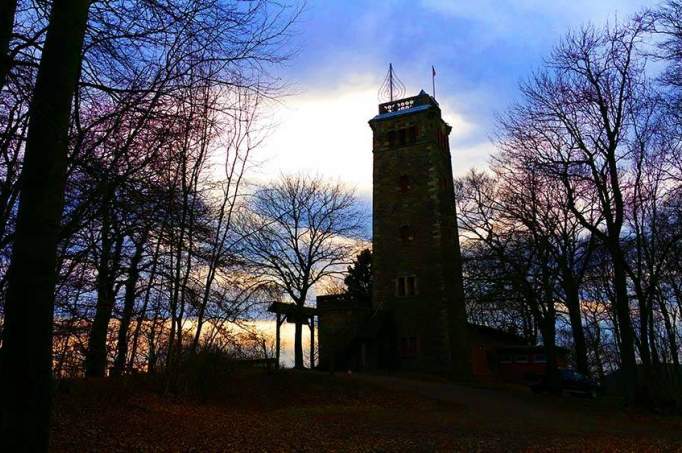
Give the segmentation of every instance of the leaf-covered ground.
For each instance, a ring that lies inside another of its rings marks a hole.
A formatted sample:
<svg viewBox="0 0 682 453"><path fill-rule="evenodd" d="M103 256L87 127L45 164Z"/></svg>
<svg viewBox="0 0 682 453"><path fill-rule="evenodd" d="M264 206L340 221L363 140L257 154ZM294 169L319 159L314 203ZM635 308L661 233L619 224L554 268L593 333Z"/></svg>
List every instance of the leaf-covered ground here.
<svg viewBox="0 0 682 453"><path fill-rule="evenodd" d="M61 382L57 394L52 441L53 451L255 451L338 451L379 452L408 451L682 451L682 418L662 417L622 410L616 401L535 395L525 390L460 386L443 382L393 377L285 372L270 375L259 371L239 372L226 380L219 390L209 392L202 397L183 397L161 396L158 383L144 377Z"/></svg>

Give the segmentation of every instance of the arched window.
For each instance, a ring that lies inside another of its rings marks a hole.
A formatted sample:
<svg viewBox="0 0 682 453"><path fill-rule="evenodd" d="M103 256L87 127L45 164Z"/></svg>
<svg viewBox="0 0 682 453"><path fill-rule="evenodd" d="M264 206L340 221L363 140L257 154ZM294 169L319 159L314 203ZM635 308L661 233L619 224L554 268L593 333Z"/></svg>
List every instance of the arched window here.
<svg viewBox="0 0 682 453"><path fill-rule="evenodd" d="M407 143L410 144L415 144L416 142L417 134L417 130L416 126L413 126L407 129Z"/></svg>
<svg viewBox="0 0 682 453"><path fill-rule="evenodd" d="M397 138L397 134L395 130L392 130L388 132L387 136L390 148L396 145Z"/></svg>
<svg viewBox="0 0 682 453"><path fill-rule="evenodd" d="M412 275L410 276L406 276L398 277L395 281L396 286L395 291L395 295L398 297L409 297L416 296L418 293L417 280L416 276Z"/></svg>
<svg viewBox="0 0 682 453"><path fill-rule="evenodd" d="M407 134L406 133L406 129L403 128L398 130L398 143L400 146L404 146L406 143L406 138Z"/></svg>

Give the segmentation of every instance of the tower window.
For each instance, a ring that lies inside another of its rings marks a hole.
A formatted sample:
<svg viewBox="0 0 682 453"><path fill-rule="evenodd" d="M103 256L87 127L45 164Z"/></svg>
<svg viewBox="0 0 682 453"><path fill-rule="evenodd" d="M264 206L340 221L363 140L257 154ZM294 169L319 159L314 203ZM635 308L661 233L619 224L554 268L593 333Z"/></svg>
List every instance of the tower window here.
<svg viewBox="0 0 682 453"><path fill-rule="evenodd" d="M388 132L387 136L389 144L389 146L393 147L394 146L396 145L397 137L397 132L398 131L392 130Z"/></svg>
<svg viewBox="0 0 682 453"><path fill-rule="evenodd" d="M386 136L390 147L410 145L416 143L417 133L417 128L414 126L407 128L403 128L389 131Z"/></svg>
<svg viewBox="0 0 682 453"><path fill-rule="evenodd" d="M417 280L415 276L404 276L396 279L396 297L409 297L417 295Z"/></svg>
<svg viewBox="0 0 682 453"><path fill-rule="evenodd" d="M416 295L416 277L412 276L410 276L406 278L406 295L411 296Z"/></svg>
<svg viewBox="0 0 682 453"><path fill-rule="evenodd" d="M414 240L414 234L410 226L408 225L404 225L400 227L400 233L401 241L404 243L410 242Z"/></svg>
<svg viewBox="0 0 682 453"><path fill-rule="evenodd" d="M411 187L410 183L410 179L408 175L401 175L399 179L399 185L400 191L404 193L409 191Z"/></svg>
<svg viewBox="0 0 682 453"><path fill-rule="evenodd" d="M408 144L412 144L416 143L416 140L417 130L415 126L408 128L407 133L407 140Z"/></svg>
<svg viewBox="0 0 682 453"><path fill-rule="evenodd" d="M398 142L400 146L404 146L406 143L406 139L407 133L406 129L401 129L399 130L398 131Z"/></svg>

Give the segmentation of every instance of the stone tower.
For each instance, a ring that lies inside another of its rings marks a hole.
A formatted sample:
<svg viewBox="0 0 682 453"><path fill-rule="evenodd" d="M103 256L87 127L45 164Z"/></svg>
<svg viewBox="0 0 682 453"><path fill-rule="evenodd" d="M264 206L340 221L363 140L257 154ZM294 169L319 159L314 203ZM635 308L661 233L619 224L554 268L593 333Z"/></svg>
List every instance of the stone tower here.
<svg viewBox="0 0 682 453"><path fill-rule="evenodd" d="M392 362L404 369L454 370L457 375L468 376L470 367L470 352L466 339L466 321L463 292L460 254L449 143L450 126L442 119L439 104L422 90L417 96L379 104L379 114L369 121L373 134L373 308L389 314L392 325Z"/></svg>

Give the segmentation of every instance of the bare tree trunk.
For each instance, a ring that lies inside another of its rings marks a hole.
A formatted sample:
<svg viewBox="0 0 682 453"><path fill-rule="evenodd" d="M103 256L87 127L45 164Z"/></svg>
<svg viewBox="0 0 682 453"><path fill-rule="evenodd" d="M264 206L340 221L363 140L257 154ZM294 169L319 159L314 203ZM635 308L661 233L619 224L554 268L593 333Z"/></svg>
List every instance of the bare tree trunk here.
<svg viewBox="0 0 682 453"><path fill-rule="evenodd" d="M48 447L51 404L52 358L52 332L57 246L60 219L63 211L68 145L68 131L72 99L80 69L81 51L90 2L86 0L55 0L52 4L51 14L30 112L30 121L21 180L22 189L17 216L12 258L9 271L0 370L0 442L4 451L46 451Z"/></svg>
<svg viewBox="0 0 682 453"><path fill-rule="evenodd" d="M676 370L679 370L679 364L680 366L678 351L678 346L676 337L677 333L676 333L674 325L671 319L669 311L663 298L659 298L659 304L663 318L667 336L670 346L671 354L671 358Z"/></svg>
<svg viewBox="0 0 682 453"><path fill-rule="evenodd" d="M97 301L95 314L90 332L85 362L85 375L91 377L102 377L106 375L108 349L107 344L108 329L111 319L116 297L115 281L120 262L121 251L123 243L123 237L117 231L115 239L111 237L110 221L103 221L102 230L102 253L98 270L97 281ZM104 219L110 218L109 207L105 206Z"/></svg>
<svg viewBox="0 0 682 453"><path fill-rule="evenodd" d="M156 329L159 322L160 312L160 294L157 298L155 305L155 310L151 325L151 329L148 335L148 373L154 373L156 369L157 358L156 347L157 342L155 341ZM162 318L161 322L161 326L159 336L163 335L163 324L165 320Z"/></svg>
<svg viewBox="0 0 682 453"><path fill-rule="evenodd" d="M126 282L123 310L119 326L117 345L117 352L112 371L112 374L119 375L124 371L128 350L128 333L133 311L136 294L136 289L139 276L139 265L142 259L146 238L142 237L135 243L135 251L130 263L128 278Z"/></svg>
<svg viewBox="0 0 682 453"><path fill-rule="evenodd" d="M597 368L597 371L600 382L603 382L605 377L604 367L602 354L601 347L602 349L601 332L601 328L597 322L595 322L595 331L594 348L595 360Z"/></svg>
<svg viewBox="0 0 682 453"><path fill-rule="evenodd" d="M0 90L5 86L6 80L12 65L13 59L9 52L9 44L13 30L15 14L17 5L17 0L6 0L0 3Z"/></svg>
<svg viewBox="0 0 682 453"><path fill-rule="evenodd" d="M579 372L585 374L589 374L589 368L587 358L587 350L582 322L579 291L572 274L565 272L563 281L566 298L566 304L568 309L570 322L576 355L576 367Z"/></svg>
<svg viewBox="0 0 682 453"><path fill-rule="evenodd" d="M541 313L540 306L536 301L533 305L536 309L536 315L541 327L546 358L546 364L545 377L548 387L553 391L559 390L560 388L556 350L556 312L554 304L554 288L552 279L548 265L542 271L542 306L544 309ZM530 298L535 298L531 290L529 292Z"/></svg>
<svg viewBox="0 0 682 453"><path fill-rule="evenodd" d="M302 332L302 323L297 320L295 326L295 369L304 369L303 358Z"/></svg>
<svg viewBox="0 0 682 453"><path fill-rule="evenodd" d="M140 331L145 319L150 296L156 278L161 242L161 237L158 238L154 253L152 260L152 268L150 273L149 280L145 295L133 336L132 345L128 365L128 369L133 369L135 356L136 357Z"/></svg>
<svg viewBox="0 0 682 453"><path fill-rule="evenodd" d="M639 309L638 313L640 334L638 343L640 356L644 369L649 370L651 366L651 359L649 339L649 316L650 314L647 305L647 297L643 290L640 282L637 277L633 279Z"/></svg>
<svg viewBox="0 0 682 453"><path fill-rule="evenodd" d="M634 341L634 333L632 327L628 300L625 261L620 244L613 244L614 239L610 239L610 247L613 260L615 299L615 312L618 323L618 330L620 334L620 346L621 364L626 401L631 403L636 401L637 379L637 371L635 358ZM618 238L614 240L618 243Z"/></svg>
<svg viewBox="0 0 682 453"><path fill-rule="evenodd" d="M175 266L179 267L179 262L176 261L174 254L174 248L177 244L173 243L175 235L172 231L170 235L171 240L169 254L170 263L169 270L169 274L173 278L169 281L171 294L169 303L170 313L170 330L167 342L166 370L171 367L174 351L174 345L176 324L177 312L177 303L179 292L179 275L176 271Z"/></svg>
<svg viewBox="0 0 682 453"><path fill-rule="evenodd" d="M555 328L556 319L552 309L550 313L545 313L544 318L541 323L542 325L543 345L546 358L546 381L549 388L554 390L559 389L559 381L557 357L555 344L556 340L556 326Z"/></svg>

